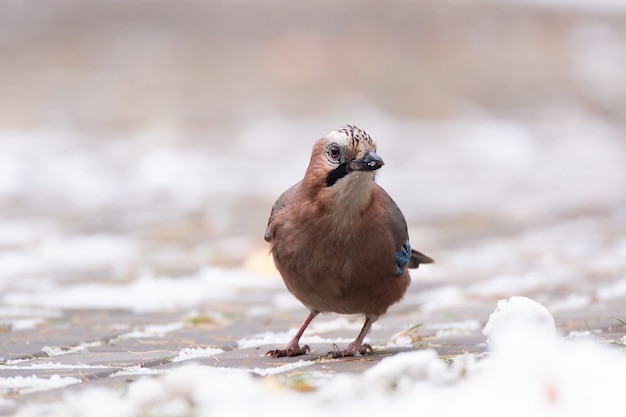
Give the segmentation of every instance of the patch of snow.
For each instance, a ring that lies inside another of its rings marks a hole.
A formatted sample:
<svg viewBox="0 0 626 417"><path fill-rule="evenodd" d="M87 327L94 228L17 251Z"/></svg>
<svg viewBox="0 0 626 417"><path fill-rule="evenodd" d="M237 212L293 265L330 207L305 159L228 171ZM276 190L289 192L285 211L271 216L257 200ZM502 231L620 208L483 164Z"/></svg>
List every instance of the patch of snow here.
<svg viewBox="0 0 626 417"><path fill-rule="evenodd" d="M273 306L283 311L292 311L302 309L302 304L291 294L287 292L282 292L275 294L272 298L272 306Z"/></svg>
<svg viewBox="0 0 626 417"><path fill-rule="evenodd" d="M437 323L433 323L425 325L425 328L437 330L435 337L440 338L470 334L480 329L481 325L478 321L474 320L468 320L461 322Z"/></svg>
<svg viewBox="0 0 626 417"><path fill-rule="evenodd" d="M134 365L126 367L125 368L110 375L110 377L124 376L135 375L157 375L161 374L165 372L165 370L151 368L140 365Z"/></svg>
<svg viewBox="0 0 626 417"><path fill-rule="evenodd" d="M372 384L388 390L402 390L418 381L425 381L436 384L443 381L447 368L444 362L440 360L436 351L432 349L425 349L411 352L399 353L382 361L377 365L366 371L363 376L363 382Z"/></svg>
<svg viewBox="0 0 626 417"><path fill-rule="evenodd" d="M431 290L423 291L416 295L413 295L414 301L421 303L420 310L427 312L445 309L456 306L463 303L465 299L463 291L459 286L453 285L449 285Z"/></svg>
<svg viewBox="0 0 626 417"><path fill-rule="evenodd" d="M495 310L490 316L488 321L484 328L483 333L487 338L488 345L496 345L501 342L508 342L513 339L517 339L517 337L512 337L511 333L525 333L519 331L526 328L530 329L534 332L544 334L548 337L556 337L556 331L554 319L548 310L543 306L535 301L525 297L516 296L508 299L499 301Z"/></svg>
<svg viewBox="0 0 626 417"><path fill-rule="evenodd" d="M595 330L587 330L579 331L573 330L568 333L567 337L570 338L575 338L588 337L602 333L602 330L598 329L593 329Z"/></svg>
<svg viewBox="0 0 626 417"><path fill-rule="evenodd" d="M570 311L577 310L581 309L590 305L592 301L592 296L585 294L569 294L563 299L557 299L550 302L549 308L553 313L565 311Z"/></svg>
<svg viewBox="0 0 626 417"><path fill-rule="evenodd" d="M63 315L62 311L58 309L42 308L23 306L2 306L0 309L0 317L34 317L57 318L62 317Z"/></svg>
<svg viewBox="0 0 626 417"><path fill-rule="evenodd" d="M69 347L58 347L44 346L41 350L45 353L50 357L63 355L71 353L84 352L89 350L89 348L101 346L103 342L99 341L92 342L87 342L81 343L75 346Z"/></svg>
<svg viewBox="0 0 626 417"><path fill-rule="evenodd" d="M498 276L471 286L466 290L470 294L485 297L498 296L498 295L514 293L522 293L541 288L546 285L546 280L543 275L532 273L524 273L526 274Z"/></svg>
<svg viewBox="0 0 626 417"><path fill-rule="evenodd" d="M383 343L377 346L386 347L412 347L422 339L422 336L420 332L420 325L415 325L396 333L390 337L388 341Z"/></svg>
<svg viewBox="0 0 626 417"><path fill-rule="evenodd" d="M64 396L65 401L65 406L61 407L52 407L49 405L33 406L30 410L26 409L20 409L19 415L28 416L30 412L34 415L84 416L89 415L89 417L135 417L139 415L139 407L135 402L121 401L118 394L113 390L106 388L97 387L78 393L67 392ZM163 417L167 417L164 413L159 415Z"/></svg>
<svg viewBox="0 0 626 417"><path fill-rule="evenodd" d="M46 322L46 319L36 318L27 318L29 319L23 318L25 319L20 319L6 320L0 319L0 326L6 326L12 331L27 330L36 328L39 325Z"/></svg>
<svg viewBox="0 0 626 417"><path fill-rule="evenodd" d="M48 288L44 291L31 290L27 292L12 292L1 296L5 304L16 306L33 306L72 309L124 309L140 312L171 310L194 307L204 302L217 299L221 300L235 297L239 289L252 287L263 288L268 286L272 288L276 285L273 281L258 279L243 270L233 270L217 268L206 268L192 275L177 278L159 277L144 275L128 283L80 283L67 287L58 287Z"/></svg>
<svg viewBox="0 0 626 417"><path fill-rule="evenodd" d="M63 236L53 235L40 238L35 242L29 244L28 249L14 248L3 251L0 255L0 280L4 280L18 276L30 276L38 274L44 274L51 270L59 269L73 271L83 271L98 268L113 268L120 267L136 258L139 252L139 243L126 237L103 234L93 234L94 235Z"/></svg>
<svg viewBox="0 0 626 417"><path fill-rule="evenodd" d="M70 369L106 369L110 366L102 365L95 365L79 363L71 363L49 362L41 362L26 364L19 364L25 362L24 360L19 360L17 361L10 361L5 365L0 365L0 370L3 369L22 370L27 369L49 370Z"/></svg>
<svg viewBox="0 0 626 417"><path fill-rule="evenodd" d="M0 230L2 230L2 234L0 234L0 246L11 247L22 247L27 244L31 244L39 242L42 235L51 235L57 233L57 229L51 221L38 220L34 219L29 221L15 220L7 221L0 218Z"/></svg>
<svg viewBox="0 0 626 417"><path fill-rule="evenodd" d="M269 368L258 368L250 369L250 372L261 376L274 375L305 367L315 364L315 361L307 360L299 360L299 361L286 364L275 367Z"/></svg>
<svg viewBox="0 0 626 417"><path fill-rule="evenodd" d="M71 377L62 377L58 375L53 375L49 378L42 378L34 375L26 377L20 376L0 378L0 394L6 394L10 392L16 392L20 394L26 394L53 389L60 388L70 385L77 384L82 382L80 379Z"/></svg>
<svg viewBox="0 0 626 417"><path fill-rule="evenodd" d="M318 334L342 330L355 330L355 337L363 326L362 320L351 320L344 316L341 316L331 320L317 320L312 322L305 332L301 340L300 344L315 343L327 343L332 344L352 342L355 339L341 338L323 338ZM267 332L238 340L238 348L246 348L267 345L285 345L297 333L297 329L293 328L285 332ZM376 326L376 322L373 327Z"/></svg>
<svg viewBox="0 0 626 417"><path fill-rule="evenodd" d="M182 329L185 323L180 322L171 323L162 325L150 325L138 327L132 331L121 335L115 338L121 340L129 339L146 338L160 338L165 337L168 333Z"/></svg>
<svg viewBox="0 0 626 417"><path fill-rule="evenodd" d="M329 332L343 330L354 330L358 332L363 326L364 322L362 318L354 320L351 320L344 316L340 316L331 320L314 320L307 329L306 334L316 334ZM377 325L375 322L373 326Z"/></svg>
<svg viewBox="0 0 626 417"><path fill-rule="evenodd" d="M178 355L172 359L172 362L179 362L197 358L206 357L213 357L218 354L223 353L223 349L207 347L209 348L186 348L180 351Z"/></svg>
<svg viewBox="0 0 626 417"><path fill-rule="evenodd" d="M237 343L239 348L245 348L256 347L266 345L273 345L282 346L289 342L297 332L297 329L292 329L285 332L266 332L262 333L238 340ZM305 332L299 344L320 343L326 343L330 344L337 343L350 343L355 339L341 338L325 338Z"/></svg>
<svg viewBox="0 0 626 417"><path fill-rule="evenodd" d="M597 296L599 300L603 301L619 299L626 297L626 278L615 281L616 282L600 286L597 290Z"/></svg>

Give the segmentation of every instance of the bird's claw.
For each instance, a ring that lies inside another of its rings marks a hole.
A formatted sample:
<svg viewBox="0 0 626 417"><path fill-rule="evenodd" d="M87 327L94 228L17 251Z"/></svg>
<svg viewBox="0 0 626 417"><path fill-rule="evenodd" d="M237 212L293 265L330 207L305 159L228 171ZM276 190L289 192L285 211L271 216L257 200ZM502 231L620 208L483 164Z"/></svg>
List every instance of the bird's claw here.
<svg viewBox="0 0 626 417"><path fill-rule="evenodd" d="M307 344L301 347L297 344L293 345L294 344L290 344L284 349L278 349L270 350L266 352L265 356L269 356L275 358L297 356L306 354L310 352L310 348Z"/></svg>
<svg viewBox="0 0 626 417"><path fill-rule="evenodd" d="M326 356L328 358L335 359L347 357L352 357L356 356L365 355L368 353L373 353L373 349L371 345L367 344L358 345L354 345L350 344L347 349L343 350L336 350L328 352Z"/></svg>

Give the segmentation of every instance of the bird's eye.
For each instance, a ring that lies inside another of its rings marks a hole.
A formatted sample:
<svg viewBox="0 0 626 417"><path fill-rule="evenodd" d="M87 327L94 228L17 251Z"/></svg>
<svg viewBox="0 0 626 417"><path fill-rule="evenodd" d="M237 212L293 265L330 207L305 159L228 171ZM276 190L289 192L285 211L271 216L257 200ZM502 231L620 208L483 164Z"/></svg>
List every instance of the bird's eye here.
<svg viewBox="0 0 626 417"><path fill-rule="evenodd" d="M329 147L328 151L328 155L329 155L331 159L336 161L339 160L341 153L339 146L335 145L333 145Z"/></svg>

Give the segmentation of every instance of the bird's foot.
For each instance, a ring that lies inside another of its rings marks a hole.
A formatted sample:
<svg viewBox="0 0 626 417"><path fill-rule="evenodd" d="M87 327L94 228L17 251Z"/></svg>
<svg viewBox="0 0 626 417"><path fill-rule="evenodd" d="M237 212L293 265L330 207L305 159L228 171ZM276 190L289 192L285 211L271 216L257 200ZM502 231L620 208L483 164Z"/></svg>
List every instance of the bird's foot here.
<svg viewBox="0 0 626 417"><path fill-rule="evenodd" d="M289 342L285 349L277 349L268 351L265 355L275 358L297 356L306 354L310 352L310 347L307 345L300 347L297 342Z"/></svg>
<svg viewBox="0 0 626 417"><path fill-rule="evenodd" d="M339 358L359 356L364 355L368 353L373 353L373 350L370 344L350 344L347 349L343 350L339 350L337 349L330 352L326 355L329 358L335 359Z"/></svg>

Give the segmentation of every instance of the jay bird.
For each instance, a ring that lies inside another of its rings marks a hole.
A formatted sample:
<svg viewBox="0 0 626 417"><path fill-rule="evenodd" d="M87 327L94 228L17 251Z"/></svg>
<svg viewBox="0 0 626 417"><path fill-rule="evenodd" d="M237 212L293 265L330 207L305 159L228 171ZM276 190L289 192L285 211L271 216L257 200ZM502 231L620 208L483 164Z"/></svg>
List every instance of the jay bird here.
<svg viewBox="0 0 626 417"><path fill-rule="evenodd" d="M358 127L347 125L331 132L317 141L313 148L309 165L302 180L284 192L273 205L264 237L270 243L272 256L287 288L310 312L295 336L284 349L269 350L266 355L273 357L295 356L308 353L310 349L308 345L300 346L299 341L306 328L319 313L364 314L365 322L358 336L345 350L329 352L329 356L334 358L366 354L372 347L362 342L374 322L392 305L402 298L410 283L408 268L416 268L421 264L434 262L430 257L411 249L405 218L393 199L374 181L376 171L385 164L376 151L376 145L370 136Z"/></svg>

